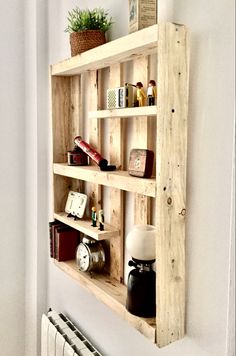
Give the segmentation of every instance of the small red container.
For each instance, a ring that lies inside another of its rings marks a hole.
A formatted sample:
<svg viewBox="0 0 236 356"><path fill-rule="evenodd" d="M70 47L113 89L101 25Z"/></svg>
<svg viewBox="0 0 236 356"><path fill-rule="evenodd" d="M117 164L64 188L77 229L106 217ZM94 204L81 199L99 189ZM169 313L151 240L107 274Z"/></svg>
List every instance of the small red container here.
<svg viewBox="0 0 236 356"><path fill-rule="evenodd" d="M86 153L81 149L80 148L76 148L76 149L67 152L67 161L68 165L77 166L88 165L88 157Z"/></svg>

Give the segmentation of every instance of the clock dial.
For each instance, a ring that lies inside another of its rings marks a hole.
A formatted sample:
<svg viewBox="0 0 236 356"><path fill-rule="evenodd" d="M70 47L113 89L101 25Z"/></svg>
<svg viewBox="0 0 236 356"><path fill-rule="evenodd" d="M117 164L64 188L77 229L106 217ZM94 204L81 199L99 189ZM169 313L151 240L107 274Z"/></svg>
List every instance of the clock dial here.
<svg viewBox="0 0 236 356"><path fill-rule="evenodd" d="M76 257L77 264L80 270L83 271L88 271L90 266L90 255L88 249L86 245L82 243L80 243L77 250Z"/></svg>
<svg viewBox="0 0 236 356"><path fill-rule="evenodd" d="M84 272L95 271L100 271L103 269L105 262L105 255L104 250L101 243L97 243L96 241L90 241L88 237L82 239L82 241L79 245L77 249L76 256L76 262L78 266L80 271Z"/></svg>

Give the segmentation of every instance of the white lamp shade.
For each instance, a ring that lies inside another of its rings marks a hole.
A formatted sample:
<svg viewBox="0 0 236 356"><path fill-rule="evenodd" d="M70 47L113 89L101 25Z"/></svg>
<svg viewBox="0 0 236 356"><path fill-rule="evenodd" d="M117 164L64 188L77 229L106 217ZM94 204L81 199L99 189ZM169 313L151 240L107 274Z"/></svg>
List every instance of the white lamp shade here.
<svg viewBox="0 0 236 356"><path fill-rule="evenodd" d="M156 256L156 233L157 231L155 226L151 225L134 225L132 229L128 234L126 240L126 246L128 251L132 257L139 260L146 261L155 260Z"/></svg>

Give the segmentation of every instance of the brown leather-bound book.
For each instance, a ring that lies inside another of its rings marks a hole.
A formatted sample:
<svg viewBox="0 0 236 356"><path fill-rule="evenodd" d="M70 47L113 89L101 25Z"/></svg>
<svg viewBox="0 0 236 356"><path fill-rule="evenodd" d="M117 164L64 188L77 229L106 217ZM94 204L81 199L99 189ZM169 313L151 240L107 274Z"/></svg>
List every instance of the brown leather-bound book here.
<svg viewBox="0 0 236 356"><path fill-rule="evenodd" d="M49 231L50 247L50 256L51 258L55 258L55 251L54 240L55 230L56 228L66 226L66 225L56 220L56 221L49 222Z"/></svg>
<svg viewBox="0 0 236 356"><path fill-rule="evenodd" d="M56 229L55 227L54 242L55 258L59 261L64 261L68 260L75 259L76 251L79 241L79 231L69 227L57 227Z"/></svg>

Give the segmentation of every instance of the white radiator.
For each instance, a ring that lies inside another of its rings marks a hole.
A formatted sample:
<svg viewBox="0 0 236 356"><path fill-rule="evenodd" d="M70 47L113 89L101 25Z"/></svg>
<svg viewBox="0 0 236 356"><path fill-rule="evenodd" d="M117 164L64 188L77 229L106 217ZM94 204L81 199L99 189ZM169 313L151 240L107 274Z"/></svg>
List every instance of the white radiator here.
<svg viewBox="0 0 236 356"><path fill-rule="evenodd" d="M41 325L41 356L103 356L98 351L88 340L83 334L83 333L76 328L63 314L59 314L54 311L49 311L47 317L44 313L42 316Z"/></svg>

